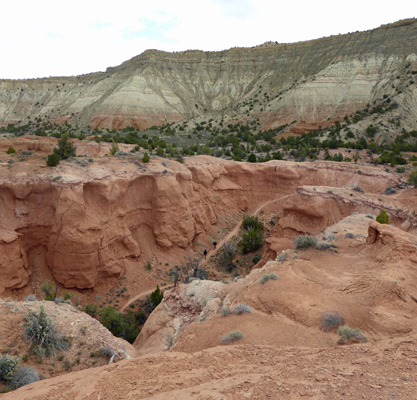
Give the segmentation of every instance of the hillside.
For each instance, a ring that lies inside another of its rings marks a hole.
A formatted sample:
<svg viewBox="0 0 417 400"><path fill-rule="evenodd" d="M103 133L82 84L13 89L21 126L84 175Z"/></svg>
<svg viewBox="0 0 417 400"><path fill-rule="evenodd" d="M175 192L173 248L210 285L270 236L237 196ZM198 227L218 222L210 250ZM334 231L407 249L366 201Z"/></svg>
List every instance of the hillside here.
<svg viewBox="0 0 417 400"><path fill-rule="evenodd" d="M272 44L250 48L235 48L220 52L191 51L172 53L150 50L105 72L65 78L58 77L28 80L0 80L0 125L48 122L67 123L80 128L120 129L129 126L141 129L182 121L212 119L217 122L258 121L262 129L268 129L291 123L294 131L316 128L363 109L370 105L379 104L388 97L396 104L396 111L383 120L398 116L405 130L414 129L417 116L416 86L413 75L417 70L417 57L415 45L417 38L417 21L410 19L364 32L359 32L292 44Z"/></svg>

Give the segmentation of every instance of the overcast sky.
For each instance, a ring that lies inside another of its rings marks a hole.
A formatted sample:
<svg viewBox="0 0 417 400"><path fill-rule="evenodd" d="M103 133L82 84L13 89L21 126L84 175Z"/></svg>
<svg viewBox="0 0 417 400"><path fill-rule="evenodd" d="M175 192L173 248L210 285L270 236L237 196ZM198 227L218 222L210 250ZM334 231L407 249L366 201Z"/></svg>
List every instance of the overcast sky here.
<svg viewBox="0 0 417 400"><path fill-rule="evenodd" d="M70 0L2 0L0 28L0 79L11 79L77 75L104 70L110 66L116 66L148 49L156 49L168 51L178 51L197 49L208 51L228 49L235 46L250 47L269 41L284 43L301 41L373 28L402 19L417 17L417 0L351 0L342 2L335 0L148 0Z"/></svg>

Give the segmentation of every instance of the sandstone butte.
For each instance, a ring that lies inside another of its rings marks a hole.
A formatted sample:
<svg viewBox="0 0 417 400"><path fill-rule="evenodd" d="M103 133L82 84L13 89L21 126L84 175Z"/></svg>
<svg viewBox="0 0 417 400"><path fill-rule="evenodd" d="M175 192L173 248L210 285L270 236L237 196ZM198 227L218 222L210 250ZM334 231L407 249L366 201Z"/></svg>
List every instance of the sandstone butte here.
<svg viewBox="0 0 417 400"><path fill-rule="evenodd" d="M71 349L36 363L31 359L21 364L33 366L46 378L0 396L5 399L153 399L403 399L415 399L417 391L417 278L416 193L400 173L364 163L365 157L357 163L270 161L262 164L240 163L207 156L186 157L183 163L155 157L146 165L130 150L132 146L119 144L125 155L109 157L110 144L73 140L80 157L62 161L56 168L46 167L45 158L58 143L52 137L0 137L0 351L23 356L29 348L23 337L22 322L27 309L39 310L42 304L59 329L73 340ZM397 75L403 76L406 63L416 65L416 20L407 20L371 31L288 45L277 44L213 53L194 51L170 54L151 50L108 71L79 77L18 81L0 81L0 120L2 125L40 116L59 122L69 121L80 126L119 128L130 125L140 128L218 112L244 109L240 102L264 86L271 97L267 104L255 105L253 113L259 116L264 129L297 119L293 129L302 131L361 108L389 90ZM30 293L42 298L41 285L46 279L59 281L61 290L71 291L83 306L113 294L121 310L153 291L158 284L166 286L163 301L151 314L133 345L115 337L94 319L72 305L23 300ZM211 247L215 239L219 248L238 234L243 214L257 214L267 226L265 242L259 262L243 276L226 280L214 267L219 252ZM205 267L219 280L197 280L173 288L166 272L193 255L201 258L203 249L209 249ZM339 346L336 330L322 330L322 316L337 311L350 327L360 329L368 341ZM414 130L417 117L414 86L408 85L396 96L404 128ZM328 249L295 249L293 239L302 234L315 235ZM105 345L118 355L112 364L96 353ZM390 216L390 225L381 225L374 220L383 208ZM242 333L241 339L227 344L223 338L236 330ZM17 156L5 154L10 145L17 150ZM33 152L19 162L23 150ZM395 188L395 193L385 195L387 188ZM264 275L277 276L263 283ZM235 313L241 307L252 312Z"/></svg>

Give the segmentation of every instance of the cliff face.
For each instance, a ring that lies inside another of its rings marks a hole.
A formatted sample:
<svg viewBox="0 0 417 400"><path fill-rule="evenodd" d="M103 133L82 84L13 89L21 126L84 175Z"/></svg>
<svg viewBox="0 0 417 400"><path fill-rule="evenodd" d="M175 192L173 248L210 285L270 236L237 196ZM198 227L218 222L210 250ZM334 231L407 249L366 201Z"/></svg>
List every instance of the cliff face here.
<svg viewBox="0 0 417 400"><path fill-rule="evenodd" d="M249 116L259 119L265 129L296 121L301 129L310 126L326 125L326 121L354 112L386 94L396 99L405 128L415 122L417 115L416 84L410 84L409 70L417 70L417 20L405 20L373 30L291 44L280 44L250 48L236 48L220 52L191 51L172 53L150 50L106 72L66 78L51 78L31 80L0 81L0 125L37 118L59 122L69 121L80 126L86 126L117 129L130 126L140 129L197 116L239 118Z"/></svg>
<svg viewBox="0 0 417 400"><path fill-rule="evenodd" d="M134 158L102 158L90 163L82 160L64 161L55 169L45 168L43 159L33 156L29 163L1 164L0 185L0 244L1 288L18 288L26 285L34 268L41 265L48 266L56 279L66 287L92 288L104 277L124 275L128 263L144 264L142 253L152 254L181 252L181 258L192 250L194 241L202 234L210 234L210 228L218 224L218 217L232 216L242 212L252 212L260 205L296 191L297 187L304 184L342 187L357 184L368 192L381 193L386 187L399 185L400 177L367 166L358 173L355 165L326 163L303 164L290 162L271 162L263 164L236 163L203 156L188 159L184 165L170 160L161 161L155 160L145 167ZM309 231L308 220L321 227L327 226L330 217L321 208L323 200L311 200L311 194L320 192L311 191L310 196L301 193L282 203L281 228ZM341 206L333 218L338 219L360 206L360 205ZM21 147L24 140L16 138ZM315 202L320 205L315 208L310 206ZM344 202L331 199L335 204Z"/></svg>

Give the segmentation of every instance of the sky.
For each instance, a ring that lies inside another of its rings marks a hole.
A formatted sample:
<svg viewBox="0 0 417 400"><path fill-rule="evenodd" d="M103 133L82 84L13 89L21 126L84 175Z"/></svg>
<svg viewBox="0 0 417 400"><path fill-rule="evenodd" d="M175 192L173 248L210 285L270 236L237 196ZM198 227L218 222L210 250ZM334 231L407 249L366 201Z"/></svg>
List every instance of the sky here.
<svg viewBox="0 0 417 400"><path fill-rule="evenodd" d="M71 76L106 70L107 67L116 66L148 49L155 49L172 52L189 50L220 51L235 47L252 47L269 41L288 43L371 29L403 19L417 17L417 0L350 0L342 2L335 0L114 0L2 0L0 30L0 79L17 79L56 76Z"/></svg>

